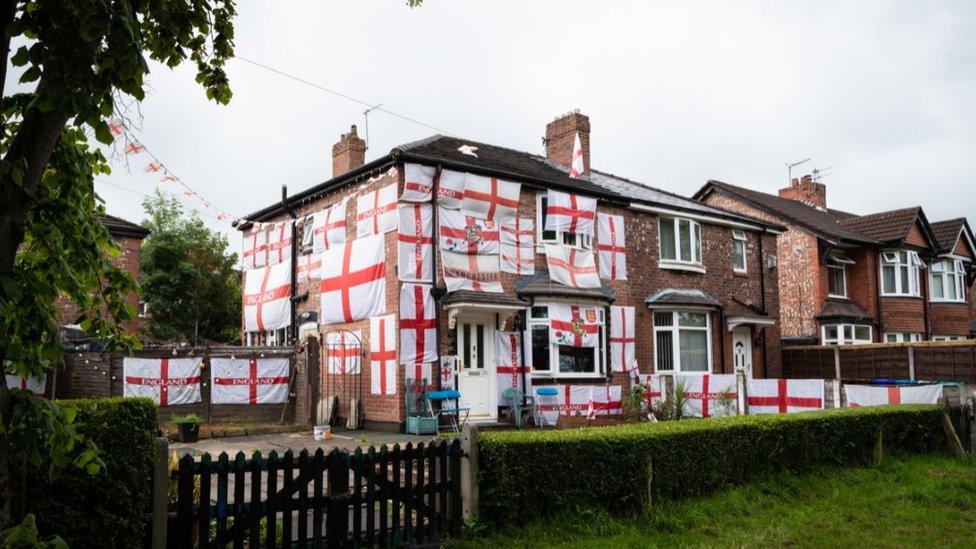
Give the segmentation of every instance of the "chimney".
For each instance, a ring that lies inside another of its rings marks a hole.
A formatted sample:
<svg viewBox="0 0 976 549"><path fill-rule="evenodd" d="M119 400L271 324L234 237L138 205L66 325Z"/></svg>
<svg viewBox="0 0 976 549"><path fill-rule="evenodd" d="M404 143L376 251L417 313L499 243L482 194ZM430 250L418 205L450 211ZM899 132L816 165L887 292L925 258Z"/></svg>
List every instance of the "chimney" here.
<svg viewBox="0 0 976 549"><path fill-rule="evenodd" d="M824 184L814 181L812 175L805 175L801 178L796 178L792 179L790 186L779 190L778 194L780 197L805 203L822 209L826 209L826 188Z"/></svg>
<svg viewBox="0 0 976 549"><path fill-rule="evenodd" d="M581 114L576 110L558 117L547 125L545 141L547 159L562 166L568 171L572 163L575 135L579 134L581 144L583 152L584 175L590 175L590 121L588 116Z"/></svg>
<svg viewBox="0 0 976 549"><path fill-rule="evenodd" d="M356 125L352 125L349 133L342 134L339 141L333 145L332 152L332 177L334 178L364 165L365 161L366 142L358 137Z"/></svg>

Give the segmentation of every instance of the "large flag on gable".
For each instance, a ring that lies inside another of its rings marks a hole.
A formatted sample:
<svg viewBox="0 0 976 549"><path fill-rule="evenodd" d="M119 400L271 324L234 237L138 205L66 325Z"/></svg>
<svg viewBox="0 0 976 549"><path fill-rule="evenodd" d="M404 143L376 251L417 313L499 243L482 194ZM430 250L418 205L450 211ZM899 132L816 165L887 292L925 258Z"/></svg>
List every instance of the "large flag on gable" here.
<svg viewBox="0 0 976 549"><path fill-rule="evenodd" d="M437 202L438 206L442 208L453 209L460 209L464 193L466 174L463 172L459 172L448 170L442 170L438 181Z"/></svg>
<svg viewBox="0 0 976 549"><path fill-rule="evenodd" d="M689 417L712 417L737 414L737 393L736 376L732 374L705 374L701 375L679 375L675 377L676 383L684 383L684 390L683 394L686 399L686 406L685 415Z"/></svg>
<svg viewBox="0 0 976 549"><path fill-rule="evenodd" d="M385 313L386 277L384 235L376 235L354 239L332 247L322 255L321 305L321 320L322 324L345 323Z"/></svg>
<svg viewBox="0 0 976 549"><path fill-rule="evenodd" d="M244 269L247 270L265 267L267 263L267 233L262 224L254 223L251 228L243 234L243 251L242 256Z"/></svg>
<svg viewBox="0 0 976 549"><path fill-rule="evenodd" d="M245 271L244 280L243 303L246 332L263 332L283 328L291 325L291 276L292 272L290 262L285 262L256 269Z"/></svg>
<svg viewBox="0 0 976 549"><path fill-rule="evenodd" d="M611 280L627 280L626 255L626 250L623 215L611 215L600 213L598 217L598 242L597 247L599 258L599 277Z"/></svg>
<svg viewBox="0 0 976 549"><path fill-rule="evenodd" d="M502 272L520 275L532 275L535 271L535 249L534 240L535 228L533 219L514 217L501 223L499 228L500 240L500 267Z"/></svg>
<svg viewBox="0 0 976 549"><path fill-rule="evenodd" d="M747 382L747 401L750 414L789 413L823 409L825 397L824 379L753 379L749 378Z"/></svg>
<svg viewBox="0 0 976 549"><path fill-rule="evenodd" d="M320 253L336 244L340 244L346 241L346 202L340 202L313 214L313 252Z"/></svg>
<svg viewBox="0 0 976 549"><path fill-rule="evenodd" d="M911 386L878 386L845 384L844 388L848 407L855 407L906 404L936 404L942 395L942 386L938 384Z"/></svg>
<svg viewBox="0 0 976 549"><path fill-rule="evenodd" d="M414 284L404 283L401 288L399 306L400 314L399 324L400 332L400 363L404 364L427 363L435 361L437 357L436 324L434 307L435 303L431 294L432 284Z"/></svg>
<svg viewBox="0 0 976 549"><path fill-rule="evenodd" d="M496 373L497 400L500 405L507 406L508 402L503 398L503 394L506 389L513 388L519 389L527 396L531 396L531 368L523 361L524 351L522 340L523 335L519 332L511 332L495 331L495 355L497 364ZM523 387L523 377L525 381L525 387Z"/></svg>
<svg viewBox="0 0 976 549"><path fill-rule="evenodd" d="M432 282L432 275L433 269L431 255L433 248L432 223L433 219L433 207L428 204L401 204L398 209L399 214L398 233L398 278L403 281L409 281Z"/></svg>
<svg viewBox="0 0 976 549"><path fill-rule="evenodd" d="M352 331L341 330L325 333L325 347L323 355L325 359L328 374L359 374L361 370L361 361L363 354L363 340L361 330Z"/></svg>
<svg viewBox="0 0 976 549"><path fill-rule="evenodd" d="M501 293L503 291L500 278L499 259L498 255L470 255L444 251L441 254L442 268L446 286L448 291L469 290L483 292Z"/></svg>
<svg viewBox="0 0 976 549"><path fill-rule="evenodd" d="M125 357L123 361L123 397L148 397L161 406L196 403L201 401L200 376L200 358L139 358Z"/></svg>
<svg viewBox="0 0 976 549"><path fill-rule="evenodd" d="M396 230L398 218L397 213L397 185L394 183L367 193L357 198L357 237L381 234Z"/></svg>
<svg viewBox="0 0 976 549"><path fill-rule="evenodd" d="M211 401L215 404L266 404L287 402L289 385L289 360L285 358L254 358L244 359L222 358L210 358L212 385Z"/></svg>
<svg viewBox="0 0 976 549"><path fill-rule="evenodd" d="M544 229L548 231L556 231L592 235L594 223L597 199L571 194L549 189L547 195L546 219Z"/></svg>
<svg viewBox="0 0 976 549"><path fill-rule="evenodd" d="M596 347L599 341L599 333L598 312L596 308L560 303L549 303L548 308L550 323L550 342L555 344L576 347Z"/></svg>
<svg viewBox="0 0 976 549"><path fill-rule="evenodd" d="M267 243L267 261L269 265L274 265L280 263L286 262L291 259L293 227L291 222L279 222L273 224L268 236Z"/></svg>
<svg viewBox="0 0 976 549"><path fill-rule="evenodd" d="M481 219L499 220L516 216L518 208L521 184L500 180L494 177L466 174L464 193L461 209L467 215Z"/></svg>
<svg viewBox="0 0 976 549"><path fill-rule="evenodd" d="M599 288L601 285L594 260L593 252L559 245L546 245L545 248L550 279L571 288Z"/></svg>
<svg viewBox="0 0 976 549"><path fill-rule="evenodd" d="M390 315L370 317L370 358L371 380L371 394L382 395L395 395L397 383L397 355L395 337L396 316Z"/></svg>
<svg viewBox="0 0 976 549"><path fill-rule="evenodd" d="M405 175L404 182L404 189L399 201L403 202L430 203L432 196L433 179L436 173L436 168L413 163L405 163L404 168Z"/></svg>
<svg viewBox="0 0 976 549"><path fill-rule="evenodd" d="M635 307L610 306L610 355L611 371L616 372L637 372L637 363L635 353L635 328L634 324L635 314Z"/></svg>
<svg viewBox="0 0 976 549"><path fill-rule="evenodd" d="M439 244L441 249L445 251L474 255L499 253L499 232L497 224L493 221L481 219L465 215L459 211L439 208L438 214L439 228Z"/></svg>

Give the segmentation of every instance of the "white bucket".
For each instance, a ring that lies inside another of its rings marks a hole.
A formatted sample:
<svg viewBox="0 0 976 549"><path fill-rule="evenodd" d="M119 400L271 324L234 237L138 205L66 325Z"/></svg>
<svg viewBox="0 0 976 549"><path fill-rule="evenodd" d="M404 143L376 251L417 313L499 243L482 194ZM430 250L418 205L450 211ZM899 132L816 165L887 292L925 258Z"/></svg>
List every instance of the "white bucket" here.
<svg viewBox="0 0 976 549"><path fill-rule="evenodd" d="M321 425L314 426L313 433L314 439L318 441L327 440L332 438L331 426L327 424Z"/></svg>

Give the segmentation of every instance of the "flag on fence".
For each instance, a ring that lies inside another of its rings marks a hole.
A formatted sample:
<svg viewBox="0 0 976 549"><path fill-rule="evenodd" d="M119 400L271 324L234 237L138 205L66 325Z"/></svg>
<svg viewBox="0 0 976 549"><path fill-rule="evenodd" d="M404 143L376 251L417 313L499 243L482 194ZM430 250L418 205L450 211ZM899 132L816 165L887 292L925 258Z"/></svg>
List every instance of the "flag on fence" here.
<svg viewBox="0 0 976 549"><path fill-rule="evenodd" d="M312 244L314 253L320 253L336 244L340 244L346 241L347 226L346 221L346 202L340 202L313 214L312 218L313 228Z"/></svg>
<svg viewBox="0 0 976 549"><path fill-rule="evenodd" d="M345 323L385 313L386 277L384 235L375 235L355 239L335 246L325 251L322 257L321 304L321 320L322 324Z"/></svg>
<svg viewBox="0 0 976 549"><path fill-rule="evenodd" d="M211 402L215 404L267 404L287 402L289 387L289 358L218 358L210 358L212 386Z"/></svg>
<svg viewBox="0 0 976 549"><path fill-rule="evenodd" d="M442 170L438 183L437 200L438 207L452 209L460 209L461 207L465 186L466 173L447 170Z"/></svg>
<svg viewBox="0 0 976 549"><path fill-rule="evenodd" d="M8 388L15 388L30 392L42 398L47 398L46 389L46 384L47 376L41 377L35 377L25 378L15 375L5 374L5 381Z"/></svg>
<svg viewBox="0 0 976 549"><path fill-rule="evenodd" d="M500 406L507 406L508 402L503 398L503 394L506 389L513 388L521 390L524 395L531 396L531 368L526 365L523 359L524 353L522 341L522 332L513 332L495 331L495 338L496 376L497 400ZM525 382L523 387L523 373Z"/></svg>
<svg viewBox="0 0 976 549"><path fill-rule="evenodd" d="M545 249L549 274L551 280L572 288L600 288L601 285L592 252L560 245L546 245Z"/></svg>
<svg viewBox="0 0 976 549"><path fill-rule="evenodd" d="M398 208L399 217L398 230L398 278L402 281L432 282L432 275L433 269L431 258L433 247L432 225L433 217L433 207L428 204L401 204Z"/></svg>
<svg viewBox="0 0 976 549"><path fill-rule="evenodd" d="M611 215L600 213L598 217L598 242L597 247L599 258L599 277L611 280L627 280L625 232L624 231L624 217L619 215Z"/></svg>
<svg viewBox="0 0 976 549"><path fill-rule="evenodd" d="M515 217L501 222L499 227L500 239L500 268L502 272L520 275L532 275L535 271L535 247L534 240L535 228L533 219Z"/></svg>
<svg viewBox="0 0 976 549"><path fill-rule="evenodd" d="M382 395L395 395L397 386L397 356L395 334L396 316L390 315L370 317L370 359L371 381L371 394Z"/></svg>
<svg viewBox="0 0 976 549"><path fill-rule="evenodd" d="M686 417L710 417L736 415L737 411L737 399L736 376L732 374L703 374L701 375L679 375L675 377L676 383L684 383L683 395L687 401L685 412Z"/></svg>
<svg viewBox="0 0 976 549"><path fill-rule="evenodd" d="M637 372L637 364L635 352L635 342L636 342L634 321L635 317L635 307L610 306L610 353L611 371L616 372Z"/></svg>
<svg viewBox="0 0 976 549"><path fill-rule="evenodd" d="M560 303L549 303L548 308L550 323L550 342L554 344L576 347L596 347L599 340L599 327L598 312L596 308Z"/></svg>
<svg viewBox="0 0 976 549"><path fill-rule="evenodd" d="M372 235L377 235L396 230L398 218L397 213L397 184L392 184L387 186L371 191L357 198L356 206L357 210L357 237L364 237Z"/></svg>
<svg viewBox="0 0 976 549"><path fill-rule="evenodd" d="M399 305L400 317L399 323L400 335L400 364L408 364L427 363L435 361L437 356L435 309L434 299L431 293L433 286L429 284L404 283L401 288Z"/></svg>
<svg viewBox="0 0 976 549"><path fill-rule="evenodd" d="M291 276L292 272L290 263L285 262L256 269L245 271L243 301L245 325L245 331L257 331L262 332L283 328L291 325Z"/></svg>
<svg viewBox="0 0 976 549"><path fill-rule="evenodd" d="M661 408L662 404L667 401L668 397L663 381L663 376L659 374L645 374L638 377L639 381L647 387L644 393L645 402L648 412Z"/></svg>
<svg viewBox="0 0 976 549"><path fill-rule="evenodd" d="M148 397L161 406L197 403L201 401L200 374L200 358L141 358L125 357L123 361L123 397Z"/></svg>
<svg viewBox="0 0 976 549"><path fill-rule="evenodd" d="M622 415L622 388L618 385L611 386L592 386L587 418L592 419L598 416Z"/></svg>
<svg viewBox="0 0 976 549"><path fill-rule="evenodd" d="M328 373L341 375L350 374L359 374L361 370L360 366L363 353L363 340L361 330L352 331L341 330L325 333L326 348L324 355Z"/></svg>
<svg viewBox="0 0 976 549"><path fill-rule="evenodd" d="M823 409L825 397L824 379L753 379L749 378L747 382L747 399L749 414L788 413Z"/></svg>
<svg viewBox="0 0 976 549"><path fill-rule="evenodd" d="M399 201L404 202L428 203L431 201L433 180L437 168L413 163L405 163L404 168L404 189Z"/></svg>
<svg viewBox="0 0 976 549"><path fill-rule="evenodd" d="M472 255L449 252L441 252L442 268L446 286L448 291L469 290L483 292L502 293L502 288L500 278L499 260L498 255Z"/></svg>
<svg viewBox="0 0 976 549"><path fill-rule="evenodd" d="M596 199L549 189L547 193L546 219L544 229L548 231L553 231L592 235L596 208Z"/></svg>
<svg viewBox="0 0 976 549"><path fill-rule="evenodd" d="M942 386L938 384L907 386L881 386L845 384L844 386L848 407L856 407L907 404L936 404L942 396Z"/></svg>
<svg viewBox="0 0 976 549"><path fill-rule="evenodd" d="M498 227L494 221L481 219L466 215L459 211L439 208L438 212L439 230L439 244L441 249L445 251L475 255L499 254L499 232Z"/></svg>
<svg viewBox="0 0 976 549"><path fill-rule="evenodd" d="M559 416L581 415L589 412L591 395L591 387L579 385L556 385L557 393L555 397L538 396L537 409L546 425L555 425Z"/></svg>
<svg viewBox="0 0 976 549"><path fill-rule="evenodd" d="M520 194L520 184L501 180L493 177L470 174L465 175L464 193L461 206L462 211L467 215L481 219L498 220L516 216Z"/></svg>

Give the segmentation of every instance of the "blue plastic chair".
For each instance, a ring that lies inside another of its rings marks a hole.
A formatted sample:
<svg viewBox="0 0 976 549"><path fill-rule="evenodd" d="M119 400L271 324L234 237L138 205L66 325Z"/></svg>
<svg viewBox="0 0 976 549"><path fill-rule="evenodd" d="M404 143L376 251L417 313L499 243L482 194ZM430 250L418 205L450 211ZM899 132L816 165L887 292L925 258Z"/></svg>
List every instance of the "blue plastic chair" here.
<svg viewBox="0 0 976 549"><path fill-rule="evenodd" d="M558 391L556 387L547 386L549 387L540 387L535 390L537 403L539 403L538 399L541 397L549 398L558 396ZM534 410L534 421L537 426L542 426L541 417L541 413L537 404Z"/></svg>
<svg viewBox="0 0 976 549"><path fill-rule="evenodd" d="M456 432L460 432L461 429L466 422L470 411L469 407L460 408L459 403L460 393L455 390L440 390L438 391L427 391L426 396L430 401L439 403L438 411L436 412L437 418L443 415L448 417L448 420ZM454 408L445 407L445 402L454 400ZM461 415L463 412L463 419Z"/></svg>

